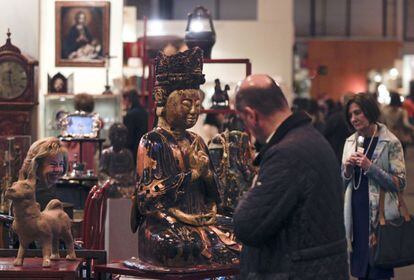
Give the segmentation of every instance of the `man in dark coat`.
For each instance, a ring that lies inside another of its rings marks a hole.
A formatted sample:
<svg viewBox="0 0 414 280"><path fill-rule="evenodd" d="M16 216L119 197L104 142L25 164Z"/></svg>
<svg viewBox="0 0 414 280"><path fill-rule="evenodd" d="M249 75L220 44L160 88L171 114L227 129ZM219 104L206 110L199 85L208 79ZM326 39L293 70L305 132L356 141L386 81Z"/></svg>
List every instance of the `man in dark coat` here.
<svg viewBox="0 0 414 280"><path fill-rule="evenodd" d="M131 152L133 156L135 165L137 162L137 151L140 139L148 130L148 114L146 110L141 106L139 101L138 92L134 89L132 89L123 93L123 97L124 105L127 110L127 112L123 119L124 124L128 130L127 147Z"/></svg>
<svg viewBox="0 0 414 280"><path fill-rule="evenodd" d="M351 135L351 132L346 121L343 113L341 109L339 109L328 116L326 120L324 134L325 137L330 144L333 149L338 160L340 165L342 161L343 150L346 139Z"/></svg>
<svg viewBox="0 0 414 280"><path fill-rule="evenodd" d="M247 128L263 146L255 161L259 166L259 174L252 187L239 204L234 215L235 234L243 244L241 259L241 279L313 279L333 280L348 279L347 257L343 215L343 199L339 165L329 143L312 127L310 118L304 113L292 113L279 86L268 75L251 75L243 81L236 96L236 107Z"/></svg>

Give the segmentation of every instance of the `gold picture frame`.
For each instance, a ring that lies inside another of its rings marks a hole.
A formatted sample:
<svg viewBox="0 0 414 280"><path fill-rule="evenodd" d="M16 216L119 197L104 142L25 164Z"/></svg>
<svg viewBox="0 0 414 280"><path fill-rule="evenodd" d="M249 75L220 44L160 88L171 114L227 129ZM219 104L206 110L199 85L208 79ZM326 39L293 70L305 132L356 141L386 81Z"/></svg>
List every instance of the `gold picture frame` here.
<svg viewBox="0 0 414 280"><path fill-rule="evenodd" d="M110 22L110 2L104 1L57 1L55 5L56 18L55 23L56 30L55 43L55 62L56 66L89 67L105 67L105 57L109 52Z"/></svg>

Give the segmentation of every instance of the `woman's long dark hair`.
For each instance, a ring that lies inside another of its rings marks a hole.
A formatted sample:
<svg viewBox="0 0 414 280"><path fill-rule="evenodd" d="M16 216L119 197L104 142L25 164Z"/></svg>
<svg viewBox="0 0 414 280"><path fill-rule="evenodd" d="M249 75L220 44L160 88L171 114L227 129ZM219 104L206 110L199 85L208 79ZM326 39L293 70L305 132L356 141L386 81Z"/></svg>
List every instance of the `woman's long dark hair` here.
<svg viewBox="0 0 414 280"><path fill-rule="evenodd" d="M353 103L357 104L361 109L365 116L371 124L377 122L380 115L380 110L376 101L373 95L368 93L361 92L356 94L349 99L346 104L344 109L345 118L347 123L350 128L354 128L353 127L350 121L349 110L350 105Z"/></svg>

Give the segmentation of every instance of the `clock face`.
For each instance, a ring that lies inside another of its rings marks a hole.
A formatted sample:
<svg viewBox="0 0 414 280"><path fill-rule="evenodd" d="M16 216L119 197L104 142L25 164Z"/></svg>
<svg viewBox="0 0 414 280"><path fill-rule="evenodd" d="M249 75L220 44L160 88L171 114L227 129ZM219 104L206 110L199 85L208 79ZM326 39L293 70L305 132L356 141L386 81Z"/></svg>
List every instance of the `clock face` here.
<svg viewBox="0 0 414 280"><path fill-rule="evenodd" d="M28 79L26 71L23 66L19 63L15 61L11 60L7 60L0 62L0 98L10 100L18 97L23 94L26 88L28 83Z"/></svg>

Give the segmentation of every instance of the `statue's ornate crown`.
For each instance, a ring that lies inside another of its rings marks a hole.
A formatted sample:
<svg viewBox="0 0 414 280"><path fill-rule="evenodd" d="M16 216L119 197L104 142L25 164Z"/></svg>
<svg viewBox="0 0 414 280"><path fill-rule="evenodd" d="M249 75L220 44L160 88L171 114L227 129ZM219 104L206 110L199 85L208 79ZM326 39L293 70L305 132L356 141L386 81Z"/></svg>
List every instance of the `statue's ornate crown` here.
<svg viewBox="0 0 414 280"><path fill-rule="evenodd" d="M203 62L203 53L201 49L197 47L186 51L181 52L171 56L167 56L160 52L155 60L155 68L156 82L153 93L157 106L164 106L169 95L169 94L175 90L188 89L199 89L199 86L205 82L204 74L202 74Z"/></svg>

